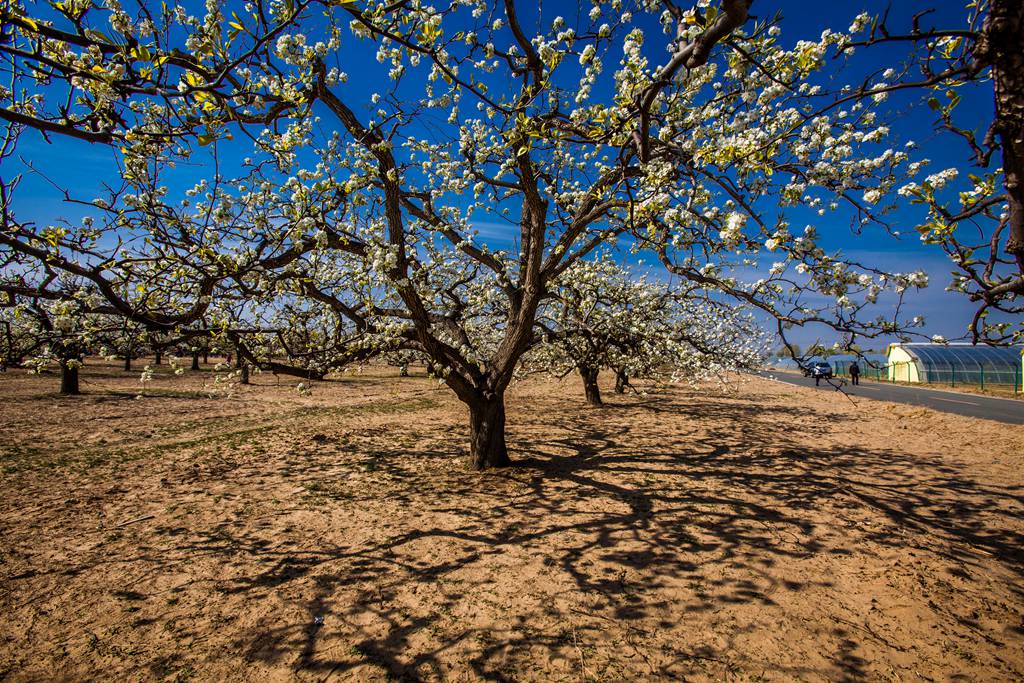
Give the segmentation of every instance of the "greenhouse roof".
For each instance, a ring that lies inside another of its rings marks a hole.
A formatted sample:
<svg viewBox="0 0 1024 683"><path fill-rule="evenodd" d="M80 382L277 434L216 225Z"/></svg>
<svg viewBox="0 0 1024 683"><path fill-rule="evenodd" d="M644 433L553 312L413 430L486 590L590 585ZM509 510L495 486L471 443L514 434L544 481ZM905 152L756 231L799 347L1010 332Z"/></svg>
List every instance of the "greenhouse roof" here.
<svg viewBox="0 0 1024 683"><path fill-rule="evenodd" d="M937 366L957 367L971 369L981 366L1003 369L1012 369L1020 366L1023 347L995 347L966 344L945 344L907 343L892 345L903 349L918 360L928 365Z"/></svg>

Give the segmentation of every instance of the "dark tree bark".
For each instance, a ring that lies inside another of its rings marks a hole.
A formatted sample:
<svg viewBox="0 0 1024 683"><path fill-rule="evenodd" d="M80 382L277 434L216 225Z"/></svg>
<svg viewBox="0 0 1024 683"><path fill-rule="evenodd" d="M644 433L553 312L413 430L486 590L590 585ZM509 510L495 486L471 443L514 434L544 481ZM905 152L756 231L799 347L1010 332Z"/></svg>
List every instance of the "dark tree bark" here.
<svg viewBox="0 0 1024 683"><path fill-rule="evenodd" d="M616 374L615 393L619 394L623 394L628 386L630 387L628 375L625 370L617 370Z"/></svg>
<svg viewBox="0 0 1024 683"><path fill-rule="evenodd" d="M479 470L498 467L506 467L511 465L505 441L505 410L503 394L487 398L481 396L469 403L471 442L471 461L474 469Z"/></svg>
<svg viewBox="0 0 1024 683"><path fill-rule="evenodd" d="M208 366L209 362L209 352L204 350L203 355L203 364Z"/></svg>
<svg viewBox="0 0 1024 683"><path fill-rule="evenodd" d="M580 366L579 372L583 381L587 403L594 406L599 406L603 405L598 384L599 369L585 366Z"/></svg>
<svg viewBox="0 0 1024 683"><path fill-rule="evenodd" d="M124 371L132 371L132 357L130 353L126 353L124 360Z"/></svg>
<svg viewBox="0 0 1024 683"><path fill-rule="evenodd" d="M60 364L61 372L61 381L60 394L65 395L80 395L79 374L79 370L76 359L67 358L62 360Z"/></svg>
<svg viewBox="0 0 1024 683"><path fill-rule="evenodd" d="M326 372L295 366L291 366L286 364L273 361L257 362L252 364L264 371L268 371L278 375L282 375L291 376L320 381L326 376Z"/></svg>
<svg viewBox="0 0 1024 683"><path fill-rule="evenodd" d="M235 364L236 369L240 370L240 383L244 385L250 385L250 366L248 362L244 360L241 352L237 346L234 356Z"/></svg>
<svg viewBox="0 0 1024 683"><path fill-rule="evenodd" d="M192 361L191 370L196 371L200 371L199 358L199 352L197 351L192 353Z"/></svg>
<svg viewBox="0 0 1024 683"><path fill-rule="evenodd" d="M1009 209L1009 231L1005 251L1018 258L1018 262L1024 269L1024 41L1021 37L1024 32L1024 4L1019 0L993 0L983 28L983 36L979 46L979 55L983 62L991 63L995 97L996 123L995 129L999 137Z"/></svg>
<svg viewBox="0 0 1024 683"><path fill-rule="evenodd" d="M155 354L155 365L161 365L162 363L162 351L156 349Z"/></svg>

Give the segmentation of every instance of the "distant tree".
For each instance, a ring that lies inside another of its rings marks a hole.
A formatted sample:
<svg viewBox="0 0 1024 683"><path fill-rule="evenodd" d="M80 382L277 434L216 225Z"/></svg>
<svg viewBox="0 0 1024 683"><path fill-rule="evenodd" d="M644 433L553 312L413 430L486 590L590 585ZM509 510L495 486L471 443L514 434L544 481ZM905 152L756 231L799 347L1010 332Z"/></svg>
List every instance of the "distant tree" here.
<svg viewBox="0 0 1024 683"><path fill-rule="evenodd" d="M14 330L11 340L17 347L4 349L11 360L40 372L55 364L60 372L60 394L75 395L80 393L79 369L88 350L98 333L104 329L97 317L87 315L88 301L69 297L61 299L23 298L8 297L5 318Z"/></svg>
<svg viewBox="0 0 1024 683"><path fill-rule="evenodd" d="M800 345L794 343L788 348L785 346L780 347L775 351L775 356L779 358L788 358L794 355L798 357L802 355Z"/></svg>
<svg viewBox="0 0 1024 683"><path fill-rule="evenodd" d="M543 330L543 342L523 358L526 370L544 370L563 375L575 371L581 376L588 404L603 405L597 378L603 368L615 371L617 391L624 391L631 378L674 380L686 378L694 382L726 370L752 369L763 360L765 344L760 327L729 305L716 301L697 288L686 289L633 276L606 255L590 261L578 262L554 283L550 301L543 305L537 322Z"/></svg>

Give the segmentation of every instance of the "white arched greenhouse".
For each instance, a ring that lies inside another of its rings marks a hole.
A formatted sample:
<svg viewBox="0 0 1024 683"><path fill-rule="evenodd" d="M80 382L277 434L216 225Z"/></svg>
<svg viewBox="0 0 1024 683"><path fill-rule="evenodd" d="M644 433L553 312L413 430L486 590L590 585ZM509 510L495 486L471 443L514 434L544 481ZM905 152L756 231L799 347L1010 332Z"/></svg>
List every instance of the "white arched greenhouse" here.
<svg viewBox="0 0 1024 683"><path fill-rule="evenodd" d="M1024 378L1024 347L995 347L964 344L900 343L890 345L887 352L889 380L898 382L955 385L1000 386L1011 387L1018 391L1022 390Z"/></svg>

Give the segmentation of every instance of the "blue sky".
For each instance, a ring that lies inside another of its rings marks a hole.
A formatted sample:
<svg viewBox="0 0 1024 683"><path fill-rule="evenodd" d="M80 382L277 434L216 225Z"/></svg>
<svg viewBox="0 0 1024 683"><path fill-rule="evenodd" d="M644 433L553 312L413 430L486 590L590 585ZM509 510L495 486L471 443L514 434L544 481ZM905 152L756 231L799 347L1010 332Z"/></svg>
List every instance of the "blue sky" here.
<svg viewBox="0 0 1024 683"><path fill-rule="evenodd" d="M927 291L912 296L909 309L928 318L927 332L953 338L963 334L972 314L971 304L962 297L943 292L950 269L940 251L921 245L913 226L923 217L920 207L903 207L890 216L895 227L905 233L898 239L873 228L855 236L847 223L824 224L816 219L824 246L842 250L876 266L903 271L921 268L930 273L933 284ZM112 179L117 154L105 148L58 137L49 145L38 133L28 132L19 143L18 154L48 176L48 180L24 167L3 169L5 179L18 170L26 173L16 198L15 208L21 218L47 224L61 218L75 219L82 214L81 207L63 204L51 180L83 199L102 195L104 179ZM778 9L782 15L782 40L787 46L803 38L817 38L825 28L845 29L860 10L881 14L891 4L889 25L894 29L906 28L915 12L934 6L938 11L922 22L922 26L961 26L966 15L963 2L944 0L936 2L901 1L895 2L810 3L792 0L755 0L751 13L764 20ZM954 165L967 172L967 152L963 146L936 145L932 129L934 114L917 96L892 99L888 104L895 105L896 117L890 122L898 140L914 139L932 160L929 173ZM856 54L846 69L852 74L898 64L903 54L902 48L879 47ZM983 87L965 95L960 118L985 122L991 118L991 90ZM379 64L346 64L350 77L349 90L370 89L380 68ZM509 231L496 221L477 222L481 237L495 248L510 246ZM575 16L581 6L576 3L548 1L543 4L544 16ZM805 345L818 339L833 341L824 330L809 329L794 331L793 340ZM795 227L808 222L798 209L791 219ZM4 166L21 166L14 160L9 160Z"/></svg>

